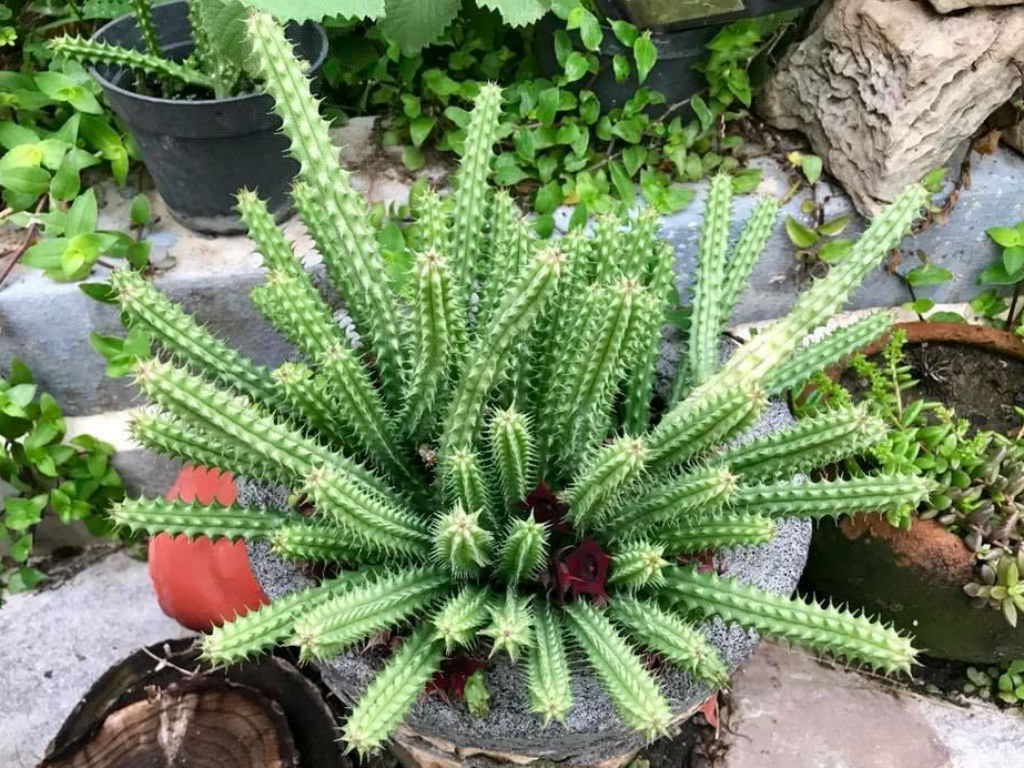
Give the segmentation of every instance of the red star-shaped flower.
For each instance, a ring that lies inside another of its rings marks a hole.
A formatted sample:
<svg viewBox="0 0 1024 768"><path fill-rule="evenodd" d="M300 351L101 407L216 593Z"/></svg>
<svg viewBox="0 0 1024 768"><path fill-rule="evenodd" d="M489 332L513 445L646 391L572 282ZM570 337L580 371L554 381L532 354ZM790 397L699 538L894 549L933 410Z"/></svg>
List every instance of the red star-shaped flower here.
<svg viewBox="0 0 1024 768"><path fill-rule="evenodd" d="M556 576L563 598L570 590L575 597L584 594L594 595L600 602L606 600L605 583L610 562L610 558L593 538L586 538L562 557L557 558L555 564Z"/></svg>
<svg viewBox="0 0 1024 768"><path fill-rule="evenodd" d="M542 479L526 497L518 502L518 506L529 514L531 511L537 523L548 523L551 529L560 532L571 532L571 529L565 519L569 507L550 489Z"/></svg>
<svg viewBox="0 0 1024 768"><path fill-rule="evenodd" d="M426 692L431 693L436 692L454 698L462 698L467 679L477 670L486 666L486 661L473 658L464 654L443 659L440 671L435 673L426 686Z"/></svg>

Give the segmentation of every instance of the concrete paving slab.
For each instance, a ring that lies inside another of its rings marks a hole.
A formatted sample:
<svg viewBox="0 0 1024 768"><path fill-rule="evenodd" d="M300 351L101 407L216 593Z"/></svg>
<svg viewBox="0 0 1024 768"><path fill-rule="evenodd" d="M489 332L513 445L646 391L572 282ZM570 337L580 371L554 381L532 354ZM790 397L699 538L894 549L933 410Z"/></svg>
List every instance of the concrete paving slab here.
<svg viewBox="0 0 1024 768"><path fill-rule="evenodd" d="M734 678L732 690L732 719L722 737L729 747L722 768L764 768L775 765L790 768L992 768L1024 768L1024 714L978 702L965 707L945 700L922 696L900 687L824 663L809 654L764 642Z"/></svg>
<svg viewBox="0 0 1024 768"><path fill-rule="evenodd" d="M116 551L54 588L13 596L0 607L0 764L4 768L30 768L39 762L48 743L83 694L108 667L142 646L192 634L161 612L151 590L146 565Z"/></svg>

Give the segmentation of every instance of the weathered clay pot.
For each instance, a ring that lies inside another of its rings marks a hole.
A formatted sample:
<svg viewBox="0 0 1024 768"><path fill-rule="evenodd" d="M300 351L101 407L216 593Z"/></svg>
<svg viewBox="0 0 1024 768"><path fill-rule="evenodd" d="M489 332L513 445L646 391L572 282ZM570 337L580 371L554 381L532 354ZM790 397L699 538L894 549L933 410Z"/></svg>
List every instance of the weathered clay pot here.
<svg viewBox="0 0 1024 768"><path fill-rule="evenodd" d="M564 726L556 723L546 727L529 711L523 672L501 655L485 669L485 680L491 695L489 715L473 718L462 703L424 695L394 737L393 747L400 756L423 767L451 768L468 765L492 768L499 765L536 763L613 768L625 764L643 745L643 738L624 725L594 676L581 664L573 673L574 704ZM720 551L715 562L740 580L787 596L794 590L805 562L811 526L804 520L779 520L777 537L765 544ZM361 655L352 651L318 664L325 683L344 701L352 703L365 689L383 658L375 651ZM273 599L310 584L300 568L271 554L265 544L249 545L250 562L262 589ZM688 719L711 692L679 670L666 667L660 680L679 723ZM758 646L758 634L715 621L706 623L703 631L733 669ZM284 493L248 481L238 480L239 503L284 507ZM749 432L750 436L775 430L792 422L786 406L775 401Z"/></svg>
<svg viewBox="0 0 1024 768"><path fill-rule="evenodd" d="M961 587L973 579L975 558L960 538L934 521L914 520L910 531L896 530L879 517L861 516L836 522L824 521L815 528L805 578L820 598L826 597L893 622L898 629L914 634L917 646L932 656L981 663L1024 657L1024 623L1015 629L1009 626L999 611L975 608ZM955 323L914 322L894 325L907 333L908 344L948 342L981 347L1013 359L1024 360L1024 344L1016 335L993 328ZM884 338L864 351L870 354L884 346ZM836 379L843 371L839 367L828 372Z"/></svg>

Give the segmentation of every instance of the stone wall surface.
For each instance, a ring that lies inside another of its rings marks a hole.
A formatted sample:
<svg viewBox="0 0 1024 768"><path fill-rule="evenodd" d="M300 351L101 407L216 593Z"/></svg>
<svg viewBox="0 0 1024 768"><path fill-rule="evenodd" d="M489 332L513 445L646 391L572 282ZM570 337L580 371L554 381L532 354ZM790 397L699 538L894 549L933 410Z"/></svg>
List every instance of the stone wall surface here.
<svg viewBox="0 0 1024 768"><path fill-rule="evenodd" d="M937 13L922 0L834 0L817 13L808 36L788 52L758 98L757 109L768 123L780 129L801 131L862 213L874 213L906 185L946 162L958 145L973 134L993 111L1006 102L1020 85L1021 72L1016 63L1024 61L1024 6L971 9L949 17Z"/></svg>

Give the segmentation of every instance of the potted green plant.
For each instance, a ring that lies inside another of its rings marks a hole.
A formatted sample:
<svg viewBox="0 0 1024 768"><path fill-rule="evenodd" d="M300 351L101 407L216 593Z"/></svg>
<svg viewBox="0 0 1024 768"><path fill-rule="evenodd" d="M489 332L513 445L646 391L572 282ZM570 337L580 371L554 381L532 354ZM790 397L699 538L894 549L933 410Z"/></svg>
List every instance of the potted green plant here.
<svg viewBox="0 0 1024 768"><path fill-rule="evenodd" d="M887 328L888 317L874 317L793 354L808 331L834 312L871 267L897 242L928 200L925 188L913 184L874 222L840 265L802 296L794 311L718 365L719 335L775 217L775 200L763 202L729 256L730 179L719 175L712 185L698 256L700 272L688 349L689 395L652 418L651 403L674 252L656 236L656 215L602 217L591 236L577 230L558 242L537 241L508 196L489 189L489 162L499 131L500 89L484 87L469 120L465 152L448 200L426 190L411 202L417 223L406 231L412 263L391 283L369 208L337 168L323 118L282 29L269 16L254 13L248 22L253 58L301 166L294 197L359 339L354 347L258 195L240 192L238 206L269 273L251 297L267 318L293 341L306 359L269 371L240 356L135 273L116 271L111 278L126 320L151 336L161 350L134 363L135 382L158 409L139 414L132 433L143 445L282 489L275 504L224 505L141 498L118 505L113 517L130 529L246 540L271 549L278 575L261 574L272 603L224 625L202 639L206 657L227 663L285 642L322 667L353 657L347 678L326 677L341 698L357 701L342 730L347 745L365 754L383 744L408 715L420 734L493 754L495 738L531 759L655 738L694 709L753 645L743 626L890 672L909 669L915 653L909 639L863 616L790 598L807 520L881 506L916 505L930 487L911 473L807 483L796 473L855 452L877 439L880 423L856 408L735 442L778 393ZM464 654L489 652L497 660L474 679L475 712L492 690L495 706L473 738L463 728L461 704L419 700L424 688L475 663ZM716 559L707 550L776 541L776 550L744 547ZM589 662L587 671L569 669L570 643ZM449 713L448 721L425 718L423 706Z"/></svg>
<svg viewBox="0 0 1024 768"><path fill-rule="evenodd" d="M899 628L911 630L931 655L988 664L1024 655L1024 588L1018 583L1024 567L1024 441L1011 407L1024 371L1024 342L1003 328L943 322L915 322L896 325L884 345L876 344L853 357L848 369L837 368L816 377L803 413L817 414L823 406L849 407L856 398L890 426L885 438L864 455L836 469L851 476L878 466L890 471L915 467L934 482L934 489L912 515L867 516L823 523L815 530L805 579L818 595L882 616Z"/></svg>
<svg viewBox="0 0 1024 768"><path fill-rule="evenodd" d="M178 0L151 6L148 0L135 0L135 13L120 17L98 30L90 40L65 35L48 43L54 53L89 63L111 106L130 129L140 149L143 160L174 217L187 226L202 232L221 233L242 231L234 205L234 193L241 187L259 189L278 221L292 211L287 189L298 167L286 153L287 145L268 96L258 91L245 69L244 6L236 0ZM320 25L308 22L290 27L289 36L310 73L316 74L327 53L326 37Z"/></svg>

